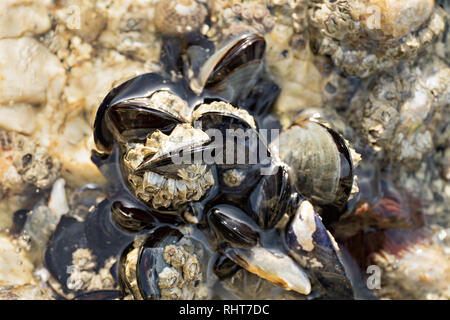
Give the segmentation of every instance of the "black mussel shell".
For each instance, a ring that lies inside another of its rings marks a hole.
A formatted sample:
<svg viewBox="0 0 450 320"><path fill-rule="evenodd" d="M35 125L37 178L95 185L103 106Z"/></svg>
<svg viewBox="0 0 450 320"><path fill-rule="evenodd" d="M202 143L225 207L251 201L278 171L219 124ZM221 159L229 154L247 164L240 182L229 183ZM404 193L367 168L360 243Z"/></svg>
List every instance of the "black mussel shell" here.
<svg viewBox="0 0 450 320"><path fill-rule="evenodd" d="M109 200L103 200L97 207L88 217L84 224L86 237L88 241L89 248L91 248L98 259L105 260L112 256L118 256L127 243L128 243L134 239L133 235L124 232L117 228L113 221L111 209L111 204Z"/></svg>
<svg viewBox="0 0 450 320"><path fill-rule="evenodd" d="M224 137L227 130L236 130L241 129L245 131L248 130L254 129L251 124L246 121L238 115L226 110L222 111L216 110L212 110L202 114L194 120L193 127L199 128L205 131L205 132L209 129L218 129Z"/></svg>
<svg viewBox="0 0 450 320"><path fill-rule="evenodd" d="M270 80L260 80L250 91L248 95L239 99L237 105L241 108L245 109L250 112L251 115L255 117L258 122L259 118L264 116L271 111L273 106L281 93L281 89L274 81Z"/></svg>
<svg viewBox="0 0 450 320"><path fill-rule="evenodd" d="M205 63L200 70L197 81L194 81L191 87L198 94L205 90L206 95L215 95L231 103L235 103L239 97L245 97L258 80L263 70L263 62L265 54L266 44L264 38L260 35L253 33L242 34L232 39L227 39Z"/></svg>
<svg viewBox="0 0 450 320"><path fill-rule="evenodd" d="M166 225L153 230L143 238L137 240L125 249L121 257L119 267L119 283L122 289L123 294L131 293L137 299L161 299L163 294L162 290L159 285L159 274L171 265L164 259L164 248L169 245L176 245L186 238L188 246L193 245L195 252L201 254L200 261L198 266L203 269L202 273L206 271L206 266L210 263L203 259L209 259L206 255L206 247L195 236L185 235L180 231L170 226ZM183 265L183 277L185 277L185 269L186 265ZM191 281L185 278L181 281ZM193 286L198 286L196 281Z"/></svg>
<svg viewBox="0 0 450 320"><path fill-rule="evenodd" d="M290 184L287 171L283 166L280 166L274 170L274 174L264 176L253 190L249 198L249 210L252 214L254 220L258 222L259 226L264 230L270 229L274 227L286 212L290 216L293 203L290 203L296 199L290 199L295 196L295 192L294 194Z"/></svg>
<svg viewBox="0 0 450 320"><path fill-rule="evenodd" d="M135 300L141 298L141 294L139 292L138 288L136 288L131 285L135 280L136 275L135 273L137 266L131 260L129 256L130 252L135 249L134 244L135 243L131 243L123 250L119 259L118 270L118 282L120 289L120 295L121 299L130 293ZM134 270L130 273L127 272L128 269L132 269Z"/></svg>
<svg viewBox="0 0 450 320"><path fill-rule="evenodd" d="M242 118L231 113L218 111L213 110L205 113L196 119L193 125L200 126L210 136L211 141L208 145L212 159L218 170L220 190L227 201L235 203L242 202L242 199L248 199L250 193L260 180L264 173L271 168L271 155L266 142L253 125L247 122ZM234 170L243 177L240 182L233 185L227 184L224 178L231 170Z"/></svg>
<svg viewBox="0 0 450 320"><path fill-rule="evenodd" d="M190 101L195 98L193 93L189 90L183 82L175 83L170 81L155 73L149 73L138 76L127 81L110 91L103 101L98 109L94 125L94 139L98 150L102 152L110 153L115 141L128 131L132 134L143 132L148 133L155 129L165 130L169 130L181 121L168 114L155 110L151 110L141 103L137 102L131 102L130 100L140 99L150 97L153 93L163 90L174 93L186 101Z"/></svg>
<svg viewBox="0 0 450 320"><path fill-rule="evenodd" d="M253 33L239 39L232 46L218 61L214 69L210 74L206 83L206 87L212 87L221 81L225 77L236 69L252 61L264 60L266 44L263 36Z"/></svg>
<svg viewBox="0 0 450 320"><path fill-rule="evenodd" d="M257 225L247 216L245 212L236 207L229 205L224 204L215 206L208 212L207 216L208 222L214 233L220 247L225 246L225 247L230 245L234 247L253 247L258 243L259 235L258 233L259 229Z"/></svg>
<svg viewBox="0 0 450 320"><path fill-rule="evenodd" d="M290 254L302 267L308 270L313 278L317 282L313 288L320 292L321 298L340 299L354 299L354 294L353 289L343 262L340 250L337 244L327 231L320 218L315 211L308 211L301 214L296 214L293 218L287 229L285 236L285 243ZM297 234L299 231L308 232L310 225L314 228L311 241L312 248L302 246L305 238L303 234L300 241ZM307 223L309 227L299 229L295 225L299 223ZM315 215L307 218L307 214ZM299 205L301 206L306 203L303 202ZM313 207L309 204L308 209Z"/></svg>
<svg viewBox="0 0 450 320"><path fill-rule="evenodd" d="M139 247L139 251L137 261L130 261L129 253L136 248L132 242L123 252L120 259L119 268L119 283L122 289L123 293L131 293L135 299L160 299L160 294L157 283L158 280L157 271L162 268L165 264L162 253L163 246L176 243L184 236L181 232L169 226L163 226L152 231L146 238L143 244ZM127 275L127 268L135 269L135 275L136 279L129 279ZM130 283L137 281L134 286ZM130 263L137 263L134 267Z"/></svg>
<svg viewBox="0 0 450 320"><path fill-rule="evenodd" d="M157 284L156 266L161 263L165 263L162 256L159 251L153 250L158 247L162 249L162 245L174 244L180 240L183 236L183 234L177 230L169 227L165 227L158 229L149 237L147 239L141 248L137 264L137 268L138 286L142 296L146 299L159 299L160 295Z"/></svg>
<svg viewBox="0 0 450 320"><path fill-rule="evenodd" d="M178 124L182 122L175 117L157 110L153 110L146 107L145 103L134 101L122 102L110 107L105 116L106 121L109 125L118 142L123 144L129 141L137 140L137 137L146 137L148 134L157 129L165 133L169 132Z"/></svg>
<svg viewBox="0 0 450 320"><path fill-rule="evenodd" d="M336 221L337 217L333 217L333 212L341 211L347 203L349 197L352 190L353 180L353 164L351 156L347 146L344 140L341 135L332 129L326 127L328 131L333 138L336 145L338 149L341 161L341 167L339 188L337 193L336 198L332 204L322 206L321 217L325 220L327 225L329 221Z"/></svg>
<svg viewBox="0 0 450 320"><path fill-rule="evenodd" d="M72 253L80 248L88 248L88 242L85 236L84 225L71 217L63 216L60 221L46 249L45 253L44 262L45 266L53 277L61 284L63 291L68 292L67 281L70 275L68 268L72 265Z"/></svg>
<svg viewBox="0 0 450 320"><path fill-rule="evenodd" d="M149 211L143 210L139 208L134 207L133 204L128 204L121 201L114 201L111 206L112 214L112 219L115 225L127 232L139 232L147 228L152 228L157 222L156 218Z"/></svg>
<svg viewBox="0 0 450 320"><path fill-rule="evenodd" d="M216 275L221 279L227 278L231 276L236 273L236 272L242 268L230 259L224 255L218 254L217 253L217 258L214 262L213 268L215 276Z"/></svg>
<svg viewBox="0 0 450 320"><path fill-rule="evenodd" d="M126 245L135 238L133 235L125 233L117 228L112 221L110 206L109 200L103 200L87 218L85 222L80 222L72 217L64 216L61 219L45 251L44 263L47 268L53 277L61 284L63 291L68 292L67 281L70 275L69 268L73 263L73 258L72 254L78 249L83 248L90 249L97 265L94 270L97 271L104 266L104 262L111 257L118 257Z"/></svg>

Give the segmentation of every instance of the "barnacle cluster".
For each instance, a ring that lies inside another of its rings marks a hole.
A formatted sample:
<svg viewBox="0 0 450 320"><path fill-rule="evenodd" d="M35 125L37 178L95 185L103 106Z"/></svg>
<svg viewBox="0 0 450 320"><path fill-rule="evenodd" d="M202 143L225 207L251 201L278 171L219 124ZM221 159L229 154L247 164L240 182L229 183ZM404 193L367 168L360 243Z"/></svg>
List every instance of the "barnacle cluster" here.
<svg viewBox="0 0 450 320"><path fill-rule="evenodd" d="M440 7L435 5L434 0L421 0L404 2L400 1L354 1L341 0L337 1L313 1L309 10L309 21L313 36L312 45L317 53L331 56L335 65L349 74L363 78L392 67L402 60L413 59L439 36L445 28L444 13Z"/></svg>
<svg viewBox="0 0 450 320"><path fill-rule="evenodd" d="M97 267L95 260L92 256L92 254L89 249L84 249L80 248L73 252L72 257L72 265L70 270L70 275L68 279L68 288L75 291L92 291L99 290L114 289L114 280L110 272L112 265L116 262L114 258L112 258L106 261L104 267L102 268L96 273L94 269Z"/></svg>
<svg viewBox="0 0 450 320"><path fill-rule="evenodd" d="M211 2L211 19L214 23L213 28L207 33L212 35L217 34L229 35L234 33L251 30L262 34L270 32L275 26L276 19L274 15L262 1L254 0L220 0Z"/></svg>
<svg viewBox="0 0 450 320"><path fill-rule="evenodd" d="M386 152L385 160L397 163L402 163L406 168L415 169L424 156L430 154L435 148L435 142L444 129L446 113L449 105L450 91L447 83L450 76L450 68L436 56L426 56L415 63L402 63L396 68L368 81L355 95L352 99L348 113L352 124L365 139L377 150L382 150Z"/></svg>
<svg viewBox="0 0 450 320"><path fill-rule="evenodd" d="M60 167L59 162L51 157L46 149L36 144L26 136L17 133L4 131L0 131L1 160L0 169L2 197L7 197L8 193L15 194L25 193L28 189L33 192L40 189L49 189L56 180L59 174Z"/></svg>

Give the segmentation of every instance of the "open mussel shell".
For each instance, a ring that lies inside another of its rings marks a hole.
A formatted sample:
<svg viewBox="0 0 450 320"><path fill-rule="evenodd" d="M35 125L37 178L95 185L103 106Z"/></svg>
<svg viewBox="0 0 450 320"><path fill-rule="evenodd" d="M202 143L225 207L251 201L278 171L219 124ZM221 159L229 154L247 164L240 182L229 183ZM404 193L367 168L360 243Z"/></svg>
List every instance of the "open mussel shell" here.
<svg viewBox="0 0 450 320"><path fill-rule="evenodd" d="M315 211L311 203L305 200L301 202L294 217L287 228L285 236L285 243L289 253L299 265L308 270L312 278L317 282L315 288L323 298L329 298L352 299L354 295L351 283L346 272L339 247L332 236L325 228L320 218Z"/></svg>
<svg viewBox="0 0 450 320"><path fill-rule="evenodd" d="M206 270L210 254L201 242L192 236L184 234L174 227L162 226L154 230L143 238L139 238L125 249L120 259L119 268L119 281L123 294L130 294L136 299L195 299L201 295L196 290L200 291L206 280Z"/></svg>
<svg viewBox="0 0 450 320"><path fill-rule="evenodd" d="M197 98L182 82L176 83L172 82L155 73L149 73L138 76L127 81L110 91L103 101L98 109L94 125L94 138L98 151L110 153L115 142L120 142L124 143L131 137L146 135L156 129L163 131L170 131L177 124L183 122L183 118L188 111L186 110L179 110L171 112L153 107L149 105L149 100L154 93L161 91L166 91L175 95L185 101L190 101Z"/></svg>
<svg viewBox="0 0 450 320"><path fill-rule="evenodd" d="M191 89L198 95L205 91L207 95L217 96L231 103L236 102L236 99L247 94L256 83L262 72L266 46L264 38L260 35L253 33L245 33L226 40L206 62L202 66L196 78L191 81Z"/></svg>
<svg viewBox="0 0 450 320"><path fill-rule="evenodd" d="M294 185L299 193L316 205L323 206L330 206L338 210L342 209L345 205L347 201L351 191L353 180L353 166L349 151L344 140L338 133L322 124L310 119L300 119L287 130L283 131L279 136L277 149L281 160L289 166Z"/></svg>

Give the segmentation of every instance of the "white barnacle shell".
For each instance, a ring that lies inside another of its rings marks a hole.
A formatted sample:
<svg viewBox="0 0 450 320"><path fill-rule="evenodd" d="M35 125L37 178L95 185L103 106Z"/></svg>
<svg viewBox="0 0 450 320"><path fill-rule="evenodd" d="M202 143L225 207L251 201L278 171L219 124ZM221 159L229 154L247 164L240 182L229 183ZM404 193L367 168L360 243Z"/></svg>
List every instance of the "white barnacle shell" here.
<svg viewBox="0 0 450 320"><path fill-rule="evenodd" d="M177 36L198 31L203 26L207 13L206 7L194 0L160 0L155 7L155 18L154 22L156 28L161 34L171 36Z"/></svg>
<svg viewBox="0 0 450 320"><path fill-rule="evenodd" d="M317 227L315 221L315 212L313 207L311 203L307 201L303 201L299 207L297 211L296 216L291 227L296 237L298 243L302 248L298 248L309 252L314 249L313 235L315 232Z"/></svg>
<svg viewBox="0 0 450 320"><path fill-rule="evenodd" d="M441 8L435 5L435 0L413 0L409 1L393 0L360 0L354 1L338 0L336 1L318 1L309 9L309 22L312 29L313 46L319 54L331 56L334 63L348 74L364 78L376 73L387 70L402 61L414 59L444 31L445 27L444 18L445 14Z"/></svg>
<svg viewBox="0 0 450 320"><path fill-rule="evenodd" d="M209 104L203 104L198 107L192 114L193 122L201 118L202 115L209 113L215 113L223 115L227 115L231 116L238 117L243 120L249 125L253 128L256 128L256 124L253 117L249 114L246 110L233 107L231 104L221 101L215 101Z"/></svg>
<svg viewBox="0 0 450 320"><path fill-rule="evenodd" d="M149 97L131 99L127 102L130 103L144 106L147 108L169 114L179 120L186 121L189 119L191 111L186 101L174 94L165 90L161 90L156 92Z"/></svg>
<svg viewBox="0 0 450 320"><path fill-rule="evenodd" d="M183 150L188 150L193 147L200 146L209 140L209 136L201 130L193 128L188 124L180 124L174 129L170 135L166 135L158 130L148 137L145 145L137 143L128 145L128 149L123 159L128 175L128 180L132 189L137 197L148 203L151 203L154 208L161 208L176 207L187 202L199 200L214 183L214 178L211 171L206 165L200 164L174 164L167 166L168 174L166 175L160 172L155 172L152 166L158 166L156 163L162 159L169 159L171 152Z"/></svg>
<svg viewBox="0 0 450 320"><path fill-rule="evenodd" d="M167 267L165 267L162 271L162 272L158 274L159 280L158 282L158 286L163 289L169 289L175 287L178 282L180 278L180 275L178 271L173 268Z"/></svg>

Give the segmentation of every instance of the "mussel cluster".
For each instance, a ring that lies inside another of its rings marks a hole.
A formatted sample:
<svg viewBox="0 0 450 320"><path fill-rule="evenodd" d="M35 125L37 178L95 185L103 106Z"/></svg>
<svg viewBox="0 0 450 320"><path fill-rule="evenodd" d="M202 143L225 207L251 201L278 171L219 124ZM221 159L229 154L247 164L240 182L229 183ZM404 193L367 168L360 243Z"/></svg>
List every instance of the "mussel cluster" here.
<svg viewBox="0 0 450 320"><path fill-rule="evenodd" d="M215 297L214 289L234 276L243 271L265 280L271 285L308 298L354 298L354 293L339 247L326 227L345 207L353 182L353 166L345 141L329 124L315 118L301 118L278 135L265 137L260 129L279 128L266 118L279 90L264 70L265 41L263 37L253 32L234 36L216 48L204 39L192 39L188 41L166 40L161 60L166 62L160 73L144 74L129 80L112 90L99 107L94 128L94 136L97 148L92 154L92 159L109 182L106 200L97 205L84 222L63 217L46 251L46 266L65 292L69 292L67 266L71 265L73 252L80 248L90 248L99 267L110 257L118 259L110 270L120 289L115 296L139 299L198 299ZM112 297L110 292L79 292L82 297Z"/></svg>

